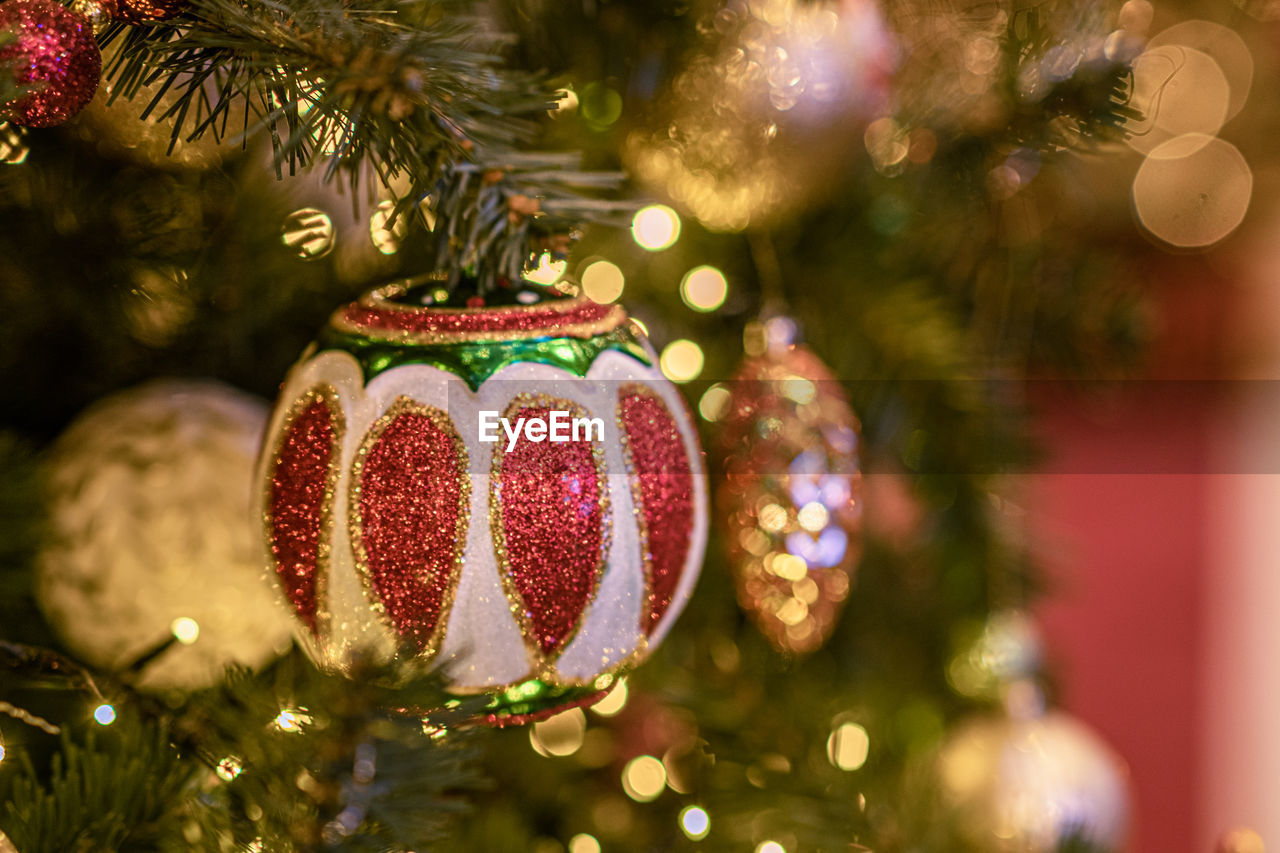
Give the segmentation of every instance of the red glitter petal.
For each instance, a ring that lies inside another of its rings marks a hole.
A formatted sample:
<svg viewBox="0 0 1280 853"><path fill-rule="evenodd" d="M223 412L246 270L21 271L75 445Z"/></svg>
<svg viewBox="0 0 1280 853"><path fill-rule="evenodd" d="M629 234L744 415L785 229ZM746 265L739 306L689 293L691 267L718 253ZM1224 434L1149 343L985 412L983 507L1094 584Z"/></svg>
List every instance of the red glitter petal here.
<svg viewBox="0 0 1280 853"><path fill-rule="evenodd" d="M466 456L461 440L446 415L402 398L366 439L367 452L356 474L359 490L355 505L357 512L352 521L353 541L377 596L401 637L412 641L419 651L432 650L457 583L468 522Z"/></svg>
<svg viewBox="0 0 1280 853"><path fill-rule="evenodd" d="M296 414L287 425L275 459L269 487L269 533L275 568L287 596L301 619L314 634L318 634L318 587L320 579L321 537L326 531L332 497L330 482L340 428L326 398L313 390L297 404Z"/></svg>
<svg viewBox="0 0 1280 853"><path fill-rule="evenodd" d="M648 593L648 606L641 618L641 626L646 635L651 634L670 604L687 559L693 524L693 486L691 466L677 423L661 399L644 386L628 385L619 391L618 419L622 427L640 519Z"/></svg>
<svg viewBox="0 0 1280 853"><path fill-rule="evenodd" d="M603 473L598 466L592 440L531 442L522 434L509 453L500 444L495 453L495 475L492 479L491 507L495 544L508 580L522 603L522 628L545 656L559 652L573 636L587 605L594 597L601 572L607 521ZM571 401L539 402L535 405L513 406L504 416L515 425L519 418L548 421L551 409L578 412Z"/></svg>

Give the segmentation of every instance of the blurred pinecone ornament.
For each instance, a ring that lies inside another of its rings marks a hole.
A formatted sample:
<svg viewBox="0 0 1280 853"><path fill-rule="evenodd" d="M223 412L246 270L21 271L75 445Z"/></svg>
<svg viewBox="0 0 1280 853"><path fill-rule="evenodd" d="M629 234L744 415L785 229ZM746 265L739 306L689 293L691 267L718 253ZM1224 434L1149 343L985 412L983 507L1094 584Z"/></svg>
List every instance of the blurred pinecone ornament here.
<svg viewBox="0 0 1280 853"><path fill-rule="evenodd" d="M764 635L780 652L805 653L820 648L835 628L848 595L861 545L862 519L859 422L831 370L809 349L796 343L796 324L780 315L747 329L747 357L731 379L717 444L724 477L718 493L717 509L741 607L750 615Z"/></svg>
<svg viewBox="0 0 1280 853"><path fill-rule="evenodd" d="M144 664L139 675L142 687L196 689L217 682L228 665L262 666L289 646L290 621L267 580L250 515L254 462L268 414L264 402L216 382L160 380L106 398L82 414L58 440L51 456L46 479L50 533L39 559L36 598L67 647L93 665L116 670L130 666L170 640L178 641Z"/></svg>

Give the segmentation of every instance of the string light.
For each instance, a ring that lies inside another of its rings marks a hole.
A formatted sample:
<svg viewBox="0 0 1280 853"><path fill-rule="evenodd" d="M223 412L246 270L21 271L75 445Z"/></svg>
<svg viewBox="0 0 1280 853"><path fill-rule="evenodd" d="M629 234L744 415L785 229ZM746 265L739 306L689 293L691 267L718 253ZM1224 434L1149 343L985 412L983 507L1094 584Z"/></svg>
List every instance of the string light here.
<svg viewBox="0 0 1280 853"><path fill-rule="evenodd" d="M728 287L727 279L720 270L712 266L704 265L690 270L684 277L681 284L681 297L689 307L700 312L710 312L721 306L726 299Z"/></svg>
<svg viewBox="0 0 1280 853"><path fill-rule="evenodd" d="M312 717L306 713L306 709L286 709L281 710L272 722L273 726L282 732L291 733L301 733L304 725L312 723Z"/></svg>
<svg viewBox="0 0 1280 853"><path fill-rule="evenodd" d="M224 781L229 782L237 778L243 771L243 762L239 757L234 755L225 757L216 765L215 770L216 775Z"/></svg>
<svg viewBox="0 0 1280 853"><path fill-rule="evenodd" d="M93 711L92 715L94 719L99 725L108 726L112 724L116 719L117 715L113 706L106 703L98 705Z"/></svg>
<svg viewBox="0 0 1280 853"><path fill-rule="evenodd" d="M200 631L199 625L195 620L188 617L179 617L174 619L170 626L173 636L181 643L185 645L191 645L198 639Z"/></svg>
<svg viewBox="0 0 1280 853"><path fill-rule="evenodd" d="M668 248L676 242L681 232L681 220L676 211L665 205L656 204L644 207L634 215L632 226L632 235L637 244L648 251L659 251Z"/></svg>
<svg viewBox="0 0 1280 853"><path fill-rule="evenodd" d="M708 813L701 806L688 806L680 812L679 821L682 831L690 840L699 841L706 837L710 828L710 821Z"/></svg>

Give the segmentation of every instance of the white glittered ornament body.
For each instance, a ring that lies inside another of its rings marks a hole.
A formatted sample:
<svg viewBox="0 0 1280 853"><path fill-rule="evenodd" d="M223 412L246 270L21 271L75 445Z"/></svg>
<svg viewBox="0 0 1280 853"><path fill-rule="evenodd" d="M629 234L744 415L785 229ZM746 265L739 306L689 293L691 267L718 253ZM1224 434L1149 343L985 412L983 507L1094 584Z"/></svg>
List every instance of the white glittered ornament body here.
<svg viewBox="0 0 1280 853"><path fill-rule="evenodd" d="M974 719L962 724L947 740L938 758L938 774L946 804L953 809L961 831L979 849L1003 853L1051 853L1066 839L1085 841L1105 850L1122 850L1128 824L1129 796L1126 767L1097 734L1077 719L1058 710L1026 717L994 717Z"/></svg>
<svg viewBox="0 0 1280 853"><path fill-rule="evenodd" d="M126 666L177 633L183 638L143 668L140 685L150 688L199 688L216 682L230 664L259 667L288 647L291 622L266 578L251 514L253 468L267 414L265 405L256 398L215 382L160 380L104 399L82 414L57 441L48 464L49 534L39 558L37 592L39 604L67 646L93 665L114 669Z"/></svg>
<svg viewBox="0 0 1280 853"><path fill-rule="evenodd" d="M707 488L697 436L679 392L658 370L652 350L617 307L559 298L534 305L471 309L405 308L378 292L336 315L319 349L289 373L272 420L260 474L267 543L283 588L299 617L300 637L320 663L340 669L362 648L441 664L458 692L512 692L513 704L531 711L605 688L616 674L638 663L665 637L692 592L706 543ZM553 412L598 423L599 433L558 442L508 436L501 425L482 438L481 420L539 421L549 429Z"/></svg>

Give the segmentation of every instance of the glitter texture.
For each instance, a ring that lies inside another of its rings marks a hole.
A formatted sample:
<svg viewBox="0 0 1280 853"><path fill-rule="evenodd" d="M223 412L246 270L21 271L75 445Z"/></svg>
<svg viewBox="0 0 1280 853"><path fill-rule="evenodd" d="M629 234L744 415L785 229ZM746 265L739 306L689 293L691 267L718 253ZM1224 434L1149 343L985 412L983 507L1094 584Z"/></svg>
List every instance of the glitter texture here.
<svg viewBox="0 0 1280 853"><path fill-rule="evenodd" d="M670 605L688 554L693 518L692 472L677 423L657 394L644 385L630 383L620 388L617 418L624 438L624 450L632 485L646 576L647 605L642 613L641 629L650 635Z"/></svg>
<svg viewBox="0 0 1280 853"><path fill-rule="evenodd" d="M433 655L438 649L460 576L469 518L470 481L464 443L445 413L402 396L370 430L354 463L351 505L351 532L357 563L399 636L425 655Z"/></svg>
<svg viewBox="0 0 1280 853"><path fill-rule="evenodd" d="M616 328L626 321L626 314L620 306L600 304L584 297L556 298L535 305L468 308L424 308L390 301L402 291L394 286L374 291L360 301L338 309L330 323L338 331L361 333L377 339L388 339L406 343L454 343L462 341L497 341L549 336L587 338Z"/></svg>
<svg viewBox="0 0 1280 853"><path fill-rule="evenodd" d="M93 98L101 73L101 57L89 20L51 0L9 0L0 4L0 31L8 30L16 34L17 40L0 48L0 65L15 67L17 84L30 86L37 91L0 108L0 117L25 127L45 127L61 124L81 110Z"/></svg>
<svg viewBox="0 0 1280 853"><path fill-rule="evenodd" d="M806 653L819 649L834 630L848 595L861 542L861 475L859 469L859 424L838 382L818 357L802 346L774 346L759 357L745 361L735 375L718 445L725 474L717 501L740 604L775 648L788 653Z"/></svg>
<svg viewBox="0 0 1280 853"><path fill-rule="evenodd" d="M186 0L119 0L118 15L120 19L132 24L141 24L169 19L181 13L187 6Z"/></svg>
<svg viewBox="0 0 1280 853"><path fill-rule="evenodd" d="M322 387L310 391L295 403L282 431L268 485L268 536L277 574L285 592L300 618L314 634L319 635L321 587L329 549L324 539L331 527L333 495L342 427L342 420L333 389Z"/></svg>
<svg viewBox="0 0 1280 853"><path fill-rule="evenodd" d="M602 453L594 441L532 442L522 435L508 453L500 443L495 450L490 503L494 543L503 580L514 613L537 660L556 656L574 636L598 587L608 546L609 514ZM568 411L573 418L586 415L583 409L571 401L538 395L519 394L503 415L514 425L522 418L549 423L550 410Z"/></svg>

